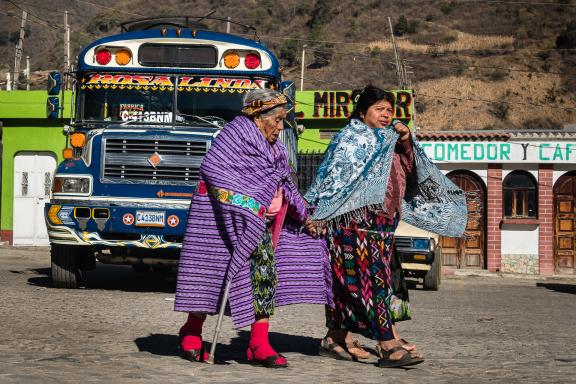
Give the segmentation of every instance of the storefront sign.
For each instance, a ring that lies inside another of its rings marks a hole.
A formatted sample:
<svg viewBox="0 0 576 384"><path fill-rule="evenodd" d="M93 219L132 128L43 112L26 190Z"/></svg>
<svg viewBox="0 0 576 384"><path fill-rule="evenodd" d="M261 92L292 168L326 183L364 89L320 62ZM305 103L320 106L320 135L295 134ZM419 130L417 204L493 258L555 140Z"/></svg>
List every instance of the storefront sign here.
<svg viewBox="0 0 576 384"><path fill-rule="evenodd" d="M350 96L352 91L346 90L335 90L333 91L299 91L297 94L296 114L298 119L347 119L353 111L354 104ZM395 118L400 120L410 125L413 114L413 96L411 91L405 90L390 91L396 95L396 103Z"/></svg>
<svg viewBox="0 0 576 384"><path fill-rule="evenodd" d="M496 163L553 163L576 164L576 142L533 142L529 141L523 142L510 141L508 142L420 142L425 152L432 160L437 162Z"/></svg>

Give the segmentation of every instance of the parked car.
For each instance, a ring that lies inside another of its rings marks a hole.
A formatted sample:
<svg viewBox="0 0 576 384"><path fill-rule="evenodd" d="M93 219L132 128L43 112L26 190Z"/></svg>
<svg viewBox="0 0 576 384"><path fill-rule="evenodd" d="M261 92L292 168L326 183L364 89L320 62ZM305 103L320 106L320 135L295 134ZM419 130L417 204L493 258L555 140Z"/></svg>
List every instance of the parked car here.
<svg viewBox="0 0 576 384"><path fill-rule="evenodd" d="M434 233L423 230L401 221L398 226L395 233L395 251L398 255L403 269L407 278L413 278L422 279L424 290L438 290L441 280L441 257L439 243L439 235Z"/></svg>

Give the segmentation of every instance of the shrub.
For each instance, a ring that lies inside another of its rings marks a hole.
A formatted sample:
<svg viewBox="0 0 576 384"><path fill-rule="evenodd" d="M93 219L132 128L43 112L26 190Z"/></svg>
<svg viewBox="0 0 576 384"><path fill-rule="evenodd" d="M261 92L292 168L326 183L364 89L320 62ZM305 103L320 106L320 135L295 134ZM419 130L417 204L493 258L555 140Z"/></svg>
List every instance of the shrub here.
<svg viewBox="0 0 576 384"><path fill-rule="evenodd" d="M456 5L456 1L450 1L449 3L445 3L441 6L441 10L445 15L449 14L455 9Z"/></svg>
<svg viewBox="0 0 576 384"><path fill-rule="evenodd" d="M416 33L418 26L418 21L413 20L409 22L404 15L400 15L397 20L393 28L394 34L397 36L402 36L406 34L411 34Z"/></svg>
<svg viewBox="0 0 576 384"><path fill-rule="evenodd" d="M490 104L490 107L489 112L499 119L502 120L506 120L510 108L509 104L500 102L495 102Z"/></svg>
<svg viewBox="0 0 576 384"><path fill-rule="evenodd" d="M572 21L566 26L564 31L563 31L557 36L556 43L556 49L572 49L576 48L576 21Z"/></svg>
<svg viewBox="0 0 576 384"><path fill-rule="evenodd" d="M285 61L287 66L295 66L298 62L298 55L299 45L297 41L293 39L289 39L284 41L284 42L280 48L279 53L279 58Z"/></svg>

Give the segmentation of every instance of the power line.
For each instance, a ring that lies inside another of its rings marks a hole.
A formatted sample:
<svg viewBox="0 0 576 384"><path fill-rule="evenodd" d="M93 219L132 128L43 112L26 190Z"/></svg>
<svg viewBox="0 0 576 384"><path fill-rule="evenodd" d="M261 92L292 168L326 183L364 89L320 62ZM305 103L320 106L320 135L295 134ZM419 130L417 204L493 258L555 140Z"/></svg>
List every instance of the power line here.
<svg viewBox="0 0 576 384"><path fill-rule="evenodd" d="M97 7L99 8L113 11L117 13L122 13L134 16L143 17L148 17L145 15L139 14L134 12L124 11L111 7L95 3L90 1L84 0L69 0L75 2L79 2L91 5L92 6Z"/></svg>
<svg viewBox="0 0 576 384"><path fill-rule="evenodd" d="M23 11L27 12L27 14L42 22L40 24L44 23L44 25L56 30L64 30L60 26L52 24L51 22L40 17L30 12L24 8L23 8L15 2L11 0L4 0L20 10Z"/></svg>
<svg viewBox="0 0 576 384"><path fill-rule="evenodd" d="M434 95L434 96L421 93L415 89L414 96L415 99L421 96L423 97L439 99L445 99L461 101L481 102L484 103L495 104L502 103L510 105L518 105L545 108L559 109L571 111L576 111L576 108L555 106L532 103L515 102L499 100L482 99L478 99L467 97L457 97L442 95ZM319 79L312 77L307 77L307 79L314 82L327 83L342 85L355 89L359 87L351 83L342 82ZM307 103L301 103L305 105L312 106L314 104ZM296 76L297 80L301 77Z"/></svg>
<svg viewBox="0 0 576 384"><path fill-rule="evenodd" d="M478 99L467 97L455 97L449 96L433 95L435 96L424 94L419 92L415 92L414 96L416 98L421 96L427 98L441 99L445 99L463 101L480 102L485 103L496 104L519 105L526 106L543 108L560 109L570 111L576 111L576 108L564 107L548 105L538 104L529 102L527 103L519 102L515 102L500 100Z"/></svg>

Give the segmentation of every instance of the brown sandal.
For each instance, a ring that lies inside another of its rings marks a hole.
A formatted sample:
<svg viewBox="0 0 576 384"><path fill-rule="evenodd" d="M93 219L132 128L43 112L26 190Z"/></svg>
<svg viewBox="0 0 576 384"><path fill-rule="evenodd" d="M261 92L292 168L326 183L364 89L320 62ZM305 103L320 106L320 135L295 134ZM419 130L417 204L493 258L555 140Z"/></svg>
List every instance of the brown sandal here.
<svg viewBox="0 0 576 384"><path fill-rule="evenodd" d="M404 367L419 364L423 362L423 358L416 358L411 356L410 352L406 351L403 347L399 346L392 347L388 350L383 349L380 345L376 345L376 349L379 355L378 366L382 368L389 368ZM391 359L390 356L394 353L399 351L403 351L404 353L400 359Z"/></svg>
<svg viewBox="0 0 576 384"><path fill-rule="evenodd" d="M396 339L406 351L410 352L411 356L415 358L423 358L423 356L421 352L417 350L417 347L413 344L409 343L409 342L402 338L400 339Z"/></svg>
<svg viewBox="0 0 576 384"><path fill-rule="evenodd" d="M353 356L337 343L329 342L325 336L321 342L319 349L319 356L330 357L338 360L352 361L354 360ZM336 351L337 348L341 348L341 351Z"/></svg>
<svg viewBox="0 0 576 384"><path fill-rule="evenodd" d="M362 347L358 341L359 340L352 340L351 342L347 342L345 343L345 347L346 351L354 357L358 359L367 359L369 358L371 354ZM359 351L360 352L354 352L350 349L355 349Z"/></svg>

